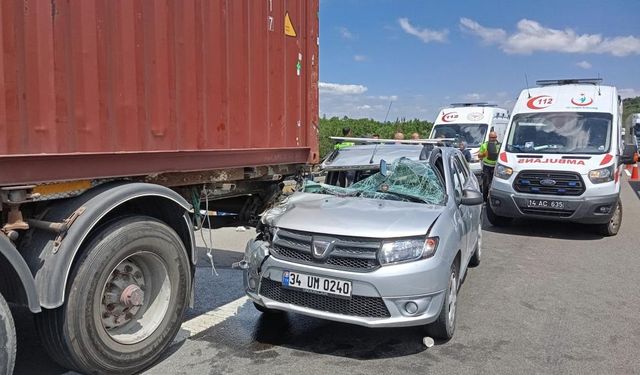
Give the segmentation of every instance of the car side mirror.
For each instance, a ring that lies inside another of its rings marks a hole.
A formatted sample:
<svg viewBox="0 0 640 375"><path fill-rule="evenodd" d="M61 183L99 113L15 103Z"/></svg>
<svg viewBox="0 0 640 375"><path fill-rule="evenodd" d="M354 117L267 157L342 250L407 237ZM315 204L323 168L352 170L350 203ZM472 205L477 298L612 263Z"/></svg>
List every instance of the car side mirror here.
<svg viewBox="0 0 640 375"><path fill-rule="evenodd" d="M380 162L379 170L381 175L385 177L389 174L388 173L387 163L383 158Z"/></svg>
<svg viewBox="0 0 640 375"><path fill-rule="evenodd" d="M484 202L483 198L482 193L474 189L464 189L463 191L463 195L460 201L460 204L468 206L480 205Z"/></svg>
<svg viewBox="0 0 640 375"><path fill-rule="evenodd" d="M638 160L638 146L633 144L626 144L622 155L620 155L619 162L619 164L627 164L627 165L636 163Z"/></svg>

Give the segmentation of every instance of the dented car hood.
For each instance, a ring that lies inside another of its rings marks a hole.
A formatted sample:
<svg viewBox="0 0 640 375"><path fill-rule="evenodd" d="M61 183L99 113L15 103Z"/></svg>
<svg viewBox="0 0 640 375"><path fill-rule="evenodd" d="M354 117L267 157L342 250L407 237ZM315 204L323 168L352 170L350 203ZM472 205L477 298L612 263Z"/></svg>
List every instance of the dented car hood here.
<svg viewBox="0 0 640 375"><path fill-rule="evenodd" d="M263 216L263 223L270 226L314 233L318 233L342 236L349 236L375 238L387 238L421 236L425 235L430 227L444 210L443 206L420 203L353 197L343 197L331 195L298 192L289 197L282 203L266 212Z"/></svg>

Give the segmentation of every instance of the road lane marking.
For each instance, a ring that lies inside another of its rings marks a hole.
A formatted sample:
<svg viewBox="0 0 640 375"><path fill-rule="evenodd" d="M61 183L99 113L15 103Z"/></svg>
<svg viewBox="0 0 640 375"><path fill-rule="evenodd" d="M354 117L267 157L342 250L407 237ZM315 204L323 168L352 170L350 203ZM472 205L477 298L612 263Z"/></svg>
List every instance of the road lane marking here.
<svg viewBox="0 0 640 375"><path fill-rule="evenodd" d="M193 318L183 323L176 337L171 345L174 345L223 322L227 319L236 315L237 315L239 308L243 306L248 301L248 297L244 296L231 302Z"/></svg>
<svg viewBox="0 0 640 375"><path fill-rule="evenodd" d="M626 171L627 176L631 177L629 176L631 176L631 172L627 169L624 169L625 173Z"/></svg>

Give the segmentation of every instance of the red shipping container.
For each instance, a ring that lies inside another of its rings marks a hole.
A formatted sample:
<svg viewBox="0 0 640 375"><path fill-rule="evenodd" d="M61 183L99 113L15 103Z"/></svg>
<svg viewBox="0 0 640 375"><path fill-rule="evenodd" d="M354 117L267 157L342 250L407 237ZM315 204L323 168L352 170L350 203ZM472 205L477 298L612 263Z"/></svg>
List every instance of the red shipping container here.
<svg viewBox="0 0 640 375"><path fill-rule="evenodd" d="M304 163L317 160L318 86L318 0L1 0L0 5L0 172L0 186L66 180L145 175L181 171L198 171L237 167Z"/></svg>

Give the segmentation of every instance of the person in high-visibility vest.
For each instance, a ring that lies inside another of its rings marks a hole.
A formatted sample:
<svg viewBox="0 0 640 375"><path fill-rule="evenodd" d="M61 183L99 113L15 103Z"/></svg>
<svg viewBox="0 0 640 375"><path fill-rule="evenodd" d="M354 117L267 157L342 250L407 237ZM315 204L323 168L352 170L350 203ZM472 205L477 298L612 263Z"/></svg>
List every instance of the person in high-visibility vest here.
<svg viewBox="0 0 640 375"><path fill-rule="evenodd" d="M345 187L349 187L354 182L355 176L355 171L343 171L338 173L338 182L339 186ZM337 143L334 147L335 150L341 150L345 148L350 147L355 145L355 143L350 141L344 141ZM342 129L343 137L351 137L352 135L351 129L348 126Z"/></svg>
<svg viewBox="0 0 640 375"><path fill-rule="evenodd" d="M478 156L482 161L483 175L483 191L485 200L486 200L493 177L495 166L497 161L500 148L500 144L497 139L497 134L493 130L489 134L489 141L482 143L479 149Z"/></svg>
<svg viewBox="0 0 640 375"><path fill-rule="evenodd" d="M354 146L356 144L353 142L347 141L343 141L338 143L337 142L333 149L339 150L348 147ZM346 127L342 129L343 135L343 137L350 137L352 136L351 129L347 127Z"/></svg>

